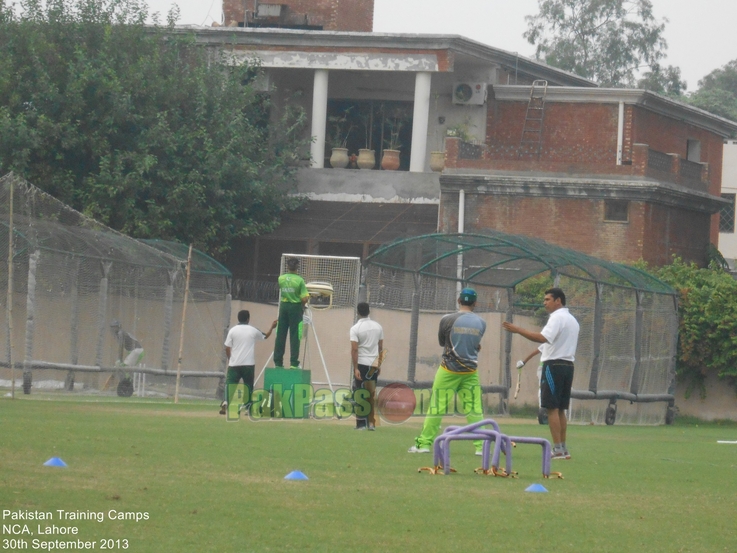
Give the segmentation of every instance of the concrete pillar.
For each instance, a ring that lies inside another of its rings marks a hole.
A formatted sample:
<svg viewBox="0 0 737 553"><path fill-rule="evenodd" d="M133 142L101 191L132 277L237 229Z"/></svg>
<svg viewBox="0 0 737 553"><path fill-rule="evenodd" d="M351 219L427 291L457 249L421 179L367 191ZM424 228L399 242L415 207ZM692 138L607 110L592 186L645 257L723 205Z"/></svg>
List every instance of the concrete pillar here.
<svg viewBox="0 0 737 553"><path fill-rule="evenodd" d="M327 110L328 90L328 70L322 69L315 70L313 89L313 97L311 133L313 140L310 151L312 160L311 165L312 168L324 168Z"/></svg>
<svg viewBox="0 0 737 553"><path fill-rule="evenodd" d="M427 72L419 72L416 74L415 87L413 119L412 139L410 163L410 172L424 172L427 149L427 137L430 103L431 81L431 73Z"/></svg>

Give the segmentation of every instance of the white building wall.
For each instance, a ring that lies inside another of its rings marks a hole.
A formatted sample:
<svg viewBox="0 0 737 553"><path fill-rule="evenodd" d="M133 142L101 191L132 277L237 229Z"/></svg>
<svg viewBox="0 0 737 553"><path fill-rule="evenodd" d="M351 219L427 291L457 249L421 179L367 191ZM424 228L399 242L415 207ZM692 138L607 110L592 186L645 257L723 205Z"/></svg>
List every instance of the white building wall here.
<svg viewBox="0 0 737 553"><path fill-rule="evenodd" d="M723 154L722 183L721 189L722 194L733 194L737 195L737 140L725 140ZM737 266L737 225L735 225L731 232L720 232L718 248L733 269Z"/></svg>

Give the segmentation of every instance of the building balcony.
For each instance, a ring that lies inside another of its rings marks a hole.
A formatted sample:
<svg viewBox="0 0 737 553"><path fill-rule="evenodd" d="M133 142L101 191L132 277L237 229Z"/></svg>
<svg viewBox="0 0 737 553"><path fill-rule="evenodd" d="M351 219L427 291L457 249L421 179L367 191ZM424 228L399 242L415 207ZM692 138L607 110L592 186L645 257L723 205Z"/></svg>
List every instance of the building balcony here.
<svg viewBox="0 0 737 553"><path fill-rule="evenodd" d="M663 153L652 149L647 144L632 144L631 159L624 160L621 165L616 165L614 153L608 152L587 152L558 150L554 152L543 149L540 156L525 154L520 156L518 146L510 144L493 145L464 143L460 139L448 137L446 141L446 156L445 167L457 173L466 168L475 172L486 170L491 171L554 173L573 175L591 175L634 176L647 177L693 190L708 193L710 186L708 163L698 163L681 158L678 154ZM581 161L585 157L588 161Z"/></svg>

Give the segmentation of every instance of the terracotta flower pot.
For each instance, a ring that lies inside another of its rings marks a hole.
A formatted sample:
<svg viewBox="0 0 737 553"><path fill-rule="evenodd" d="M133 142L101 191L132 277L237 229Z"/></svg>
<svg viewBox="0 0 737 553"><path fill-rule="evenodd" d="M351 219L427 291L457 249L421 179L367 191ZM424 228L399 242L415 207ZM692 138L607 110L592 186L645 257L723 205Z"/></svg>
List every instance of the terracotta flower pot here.
<svg viewBox="0 0 737 553"><path fill-rule="evenodd" d="M359 149L357 164L360 169L372 169L375 167L376 163L375 153L374 150L366 149Z"/></svg>
<svg viewBox="0 0 737 553"><path fill-rule="evenodd" d="M430 153L430 158L429 163L431 170L435 172L439 172L443 171L444 167L445 159L445 152L441 151L434 151Z"/></svg>
<svg viewBox="0 0 737 553"><path fill-rule="evenodd" d="M399 150L392 150L388 149L383 151L383 155L382 159L381 164L382 169L387 170L397 170L400 165Z"/></svg>
<svg viewBox="0 0 737 553"><path fill-rule="evenodd" d="M329 161L331 166L334 168L346 168L349 162L348 149L346 148L333 148L331 156Z"/></svg>

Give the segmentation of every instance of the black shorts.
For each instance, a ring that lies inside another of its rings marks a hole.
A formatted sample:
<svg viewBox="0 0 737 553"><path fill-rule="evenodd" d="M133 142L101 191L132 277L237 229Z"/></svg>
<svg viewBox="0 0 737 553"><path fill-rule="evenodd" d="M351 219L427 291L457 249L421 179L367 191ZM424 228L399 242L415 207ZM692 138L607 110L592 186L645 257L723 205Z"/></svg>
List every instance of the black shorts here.
<svg viewBox="0 0 737 553"><path fill-rule="evenodd" d="M357 389L362 387L362 382L369 381L376 381L378 377L377 371L371 371L372 367L367 365L358 364L357 368L361 377L361 381L356 380L354 374L354 388ZM370 371L374 373L370 376L367 375Z"/></svg>
<svg viewBox="0 0 737 553"><path fill-rule="evenodd" d="M568 409L570 402L571 392L574 370L573 362L561 360L548 360L543 363L540 386L541 390L541 407L547 409Z"/></svg>

